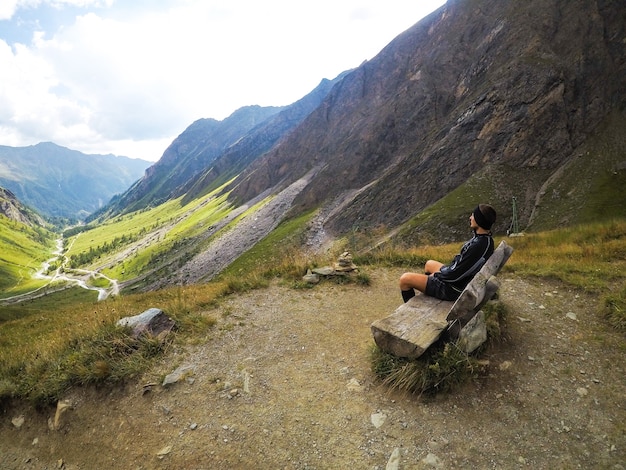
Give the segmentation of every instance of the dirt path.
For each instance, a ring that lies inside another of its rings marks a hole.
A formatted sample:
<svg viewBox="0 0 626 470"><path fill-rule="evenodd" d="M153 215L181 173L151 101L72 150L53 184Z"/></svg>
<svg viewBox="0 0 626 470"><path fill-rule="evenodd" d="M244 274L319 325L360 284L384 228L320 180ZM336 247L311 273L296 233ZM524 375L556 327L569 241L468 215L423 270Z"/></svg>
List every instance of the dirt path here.
<svg viewBox="0 0 626 470"><path fill-rule="evenodd" d="M369 273L373 285L366 287L323 284L304 291L275 286L228 299L207 314L220 318L218 325L195 344L171 352L158 368L124 389L111 392L76 390L67 397L74 407L64 415L62 430L50 431L46 422L52 412L41 414L18 408L3 416L0 425L0 469L211 469L215 468L306 469L386 469L447 468L626 469L626 386L624 378L625 337L606 328L591 299L561 287L504 276L500 295L509 307L508 341L491 348L484 356L490 363L488 375L456 392L430 399L390 392L379 384L369 368L370 322L395 310L400 300L395 284L401 270L379 270ZM184 365L191 366L187 379L166 388L159 385L143 395L142 384L162 381L165 375ZM24 422L19 428L10 422L22 414ZM397 455L398 468L389 463Z"/></svg>

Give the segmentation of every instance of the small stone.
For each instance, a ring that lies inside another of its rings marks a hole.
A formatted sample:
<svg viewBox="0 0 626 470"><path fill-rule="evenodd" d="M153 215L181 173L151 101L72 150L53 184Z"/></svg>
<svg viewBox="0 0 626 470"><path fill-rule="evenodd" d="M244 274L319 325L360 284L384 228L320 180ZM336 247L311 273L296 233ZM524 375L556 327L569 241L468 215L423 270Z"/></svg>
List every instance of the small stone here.
<svg viewBox="0 0 626 470"><path fill-rule="evenodd" d="M146 383L148 384L144 384L142 388L142 395L144 395L152 391L154 387L158 385L157 383Z"/></svg>
<svg viewBox="0 0 626 470"><path fill-rule="evenodd" d="M161 459L170 453L172 449L172 447L173 446L169 445L162 448L162 449L157 452L157 457Z"/></svg>
<svg viewBox="0 0 626 470"><path fill-rule="evenodd" d="M198 426L197 423L193 423L190 425L190 429L193 430L197 429Z"/></svg>
<svg viewBox="0 0 626 470"><path fill-rule="evenodd" d="M588 395L588 389L584 387L581 387L576 390L577 393L580 397L584 397Z"/></svg>
<svg viewBox="0 0 626 470"><path fill-rule="evenodd" d="M512 365L512 362L510 361L504 361L499 365L499 369L502 371L508 370Z"/></svg>
<svg viewBox="0 0 626 470"><path fill-rule="evenodd" d="M320 275L327 276L334 274L334 269L331 267L322 267L320 268L316 268L311 271L313 272L311 273Z"/></svg>
<svg viewBox="0 0 626 470"><path fill-rule="evenodd" d="M387 417L384 413L373 413L371 416L371 421L373 425L377 428L380 428L384 423Z"/></svg>
<svg viewBox="0 0 626 470"><path fill-rule="evenodd" d="M132 328L134 337L138 337L144 333L148 333L156 336L162 333L166 335L173 329L175 325L174 321L170 318L161 310L157 308L151 308L138 315L123 318L117 321L117 325L122 326L126 326Z"/></svg>
<svg viewBox="0 0 626 470"><path fill-rule="evenodd" d="M12 424L18 429L20 429L24 423L25 419L24 420L24 416L20 415L21 416L16 417L11 420Z"/></svg>
<svg viewBox="0 0 626 470"><path fill-rule="evenodd" d="M426 465L435 468L443 468L443 464L440 458L434 454L432 453L428 453L427 456L421 461Z"/></svg>
<svg viewBox="0 0 626 470"><path fill-rule="evenodd" d="M166 376L163 381L162 385L165 386L171 385L189 377L194 374L194 367L189 365L179 367L174 371Z"/></svg>
<svg viewBox="0 0 626 470"><path fill-rule="evenodd" d="M306 282L310 284L315 284L319 283L320 279L319 275L315 273L313 273L309 268L306 275L304 275L302 279Z"/></svg>
<svg viewBox="0 0 626 470"><path fill-rule="evenodd" d="M361 391L363 388L356 378L351 378L347 385L347 389L351 391Z"/></svg>
<svg viewBox="0 0 626 470"><path fill-rule="evenodd" d="M575 313L573 312L567 312L566 317L567 318L574 321L577 321L577 317Z"/></svg>
<svg viewBox="0 0 626 470"><path fill-rule="evenodd" d="M60 400L57 404L57 408L55 414L54 419L50 418L48 421L48 425L50 429L56 431L60 429L63 425L62 418L67 410L71 409L71 405L69 401Z"/></svg>
<svg viewBox="0 0 626 470"><path fill-rule="evenodd" d="M385 468L385 470L397 470L399 469L400 459L400 450L399 448L395 448L392 453L389 459Z"/></svg>

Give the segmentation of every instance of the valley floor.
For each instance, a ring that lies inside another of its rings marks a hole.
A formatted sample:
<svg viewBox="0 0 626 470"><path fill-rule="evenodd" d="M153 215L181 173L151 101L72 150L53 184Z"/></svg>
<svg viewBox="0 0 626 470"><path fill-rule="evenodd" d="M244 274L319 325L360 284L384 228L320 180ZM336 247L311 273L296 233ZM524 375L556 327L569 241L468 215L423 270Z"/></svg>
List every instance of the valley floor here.
<svg viewBox="0 0 626 470"><path fill-rule="evenodd" d="M624 469L626 465L626 393L624 358L626 338L607 327L593 298L562 286L502 275L501 299L508 305L507 340L488 349L482 357L490 362L485 376L453 393L430 398L391 392L380 384L370 369L371 322L394 311L401 301L396 282L402 270L378 270L370 273L371 287L322 283L311 289L294 290L276 285L229 298L205 314L219 318L219 323L195 344L170 351L160 365L138 381L115 391L75 390L67 398L73 407L62 417L62 429L51 432L47 422L55 410L39 413L18 406L5 412L0 423L0 469L195 469L234 468L335 469L508 468L559 469L591 468ZM163 377L180 366L188 366L185 380L162 388Z"/></svg>

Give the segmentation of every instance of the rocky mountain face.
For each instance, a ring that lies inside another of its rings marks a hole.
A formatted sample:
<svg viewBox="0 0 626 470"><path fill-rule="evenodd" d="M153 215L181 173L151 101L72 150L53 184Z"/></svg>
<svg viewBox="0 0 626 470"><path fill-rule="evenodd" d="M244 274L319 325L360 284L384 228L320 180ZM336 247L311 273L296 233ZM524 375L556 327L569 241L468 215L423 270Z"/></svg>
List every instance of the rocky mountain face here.
<svg viewBox="0 0 626 470"><path fill-rule="evenodd" d="M149 167L142 178L104 209L109 214L131 211L158 204L182 194L189 181L208 168L216 158L253 128L282 109L277 107L250 106L239 109L223 121L212 119L199 119L193 123L171 143L157 163Z"/></svg>
<svg viewBox="0 0 626 470"><path fill-rule="evenodd" d="M43 226L44 222L39 216L24 206L22 204L11 191L0 187L0 214L13 221L19 222L26 225L32 226L34 225Z"/></svg>
<svg viewBox="0 0 626 470"><path fill-rule="evenodd" d="M447 4L396 38L373 59L346 75L308 117L264 156L254 161L230 187L233 200L242 204L268 188L281 189L313 169L317 174L295 200L295 212L324 205L343 209L331 212L325 226L338 234L356 227L397 226L482 172L501 175L490 179L485 192L492 202L507 207L514 195L518 201L521 225L527 224L546 181L577 155L577 151L610 114L626 112L626 3L616 0L449 0ZM468 211L479 200L467 200ZM500 218L500 225L507 223L507 216Z"/></svg>
<svg viewBox="0 0 626 470"><path fill-rule="evenodd" d="M456 197L455 220L461 220L459 227L430 227L440 232L466 236L466 220L458 216L483 201L496 205L499 215L494 231L504 233L512 220L511 200L515 199L519 226L526 228L535 223L545 228L550 216L538 210L549 196L564 195L559 211L570 205L567 216L556 217L546 227L558 225L557 220L574 221L577 213L596 211L585 207L589 190L598 184L626 185L625 159L626 137L619 123L626 122L626 3L616 0L449 0L444 6L398 36L373 59L331 81L323 79L318 88L298 102L284 108L244 107L222 122L204 118L192 124L168 147L160 161L148 169L143 178L93 218L136 210L183 195L185 202L224 184L235 207L245 204L263 194L278 193L306 175L307 183L287 209L291 215L321 207L323 230L332 235L380 226L392 229L408 222L434 204L465 188L465 194ZM584 170L568 178L586 182L573 189L558 178L576 167ZM600 147L610 139L610 161L600 163ZM611 205L615 206L626 200L622 191Z"/></svg>
<svg viewBox="0 0 626 470"><path fill-rule="evenodd" d="M172 142L159 161L147 170L144 177L102 211L93 216L109 215L136 210L151 205L156 205L169 199L185 195L190 198L214 188L237 175L253 161L269 150L285 135L296 126L321 103L340 76L333 80L324 79L313 91L295 103L285 107L271 107L249 106L241 108L222 121L211 119L200 119L192 124Z"/></svg>
<svg viewBox="0 0 626 470"><path fill-rule="evenodd" d="M234 144L228 148L217 158L213 161L211 166L201 172L186 185L179 188L180 192L184 191L188 198L192 198L199 194L215 188L219 185L236 176L258 158L270 150L286 135L300 124L313 110L317 108L333 87L346 74L341 74L333 80L323 79L315 89L304 97L266 120L244 135Z"/></svg>
<svg viewBox="0 0 626 470"><path fill-rule="evenodd" d="M0 186L9 190L23 203L33 208L45 216L81 219L104 205L116 194L124 191L141 176L150 163L146 161L110 155L88 155L50 143L42 143L28 147L16 147L0 146Z"/></svg>

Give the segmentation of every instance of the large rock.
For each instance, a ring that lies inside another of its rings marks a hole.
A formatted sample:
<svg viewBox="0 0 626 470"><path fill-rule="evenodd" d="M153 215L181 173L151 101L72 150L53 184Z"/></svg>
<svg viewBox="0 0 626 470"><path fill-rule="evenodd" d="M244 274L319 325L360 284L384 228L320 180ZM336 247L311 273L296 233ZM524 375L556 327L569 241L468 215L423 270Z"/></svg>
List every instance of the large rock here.
<svg viewBox="0 0 626 470"><path fill-rule="evenodd" d="M461 330L457 342L457 346L463 351L469 354L476 350L481 345L486 341L488 336L484 312L481 309Z"/></svg>
<svg viewBox="0 0 626 470"><path fill-rule="evenodd" d="M132 327L133 332L133 336L137 337L143 334L150 334L156 336L164 332L168 333L175 327L175 322L170 318L161 310L157 308L151 308L138 315L123 318L118 321L116 325Z"/></svg>

